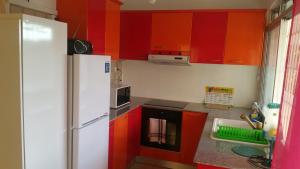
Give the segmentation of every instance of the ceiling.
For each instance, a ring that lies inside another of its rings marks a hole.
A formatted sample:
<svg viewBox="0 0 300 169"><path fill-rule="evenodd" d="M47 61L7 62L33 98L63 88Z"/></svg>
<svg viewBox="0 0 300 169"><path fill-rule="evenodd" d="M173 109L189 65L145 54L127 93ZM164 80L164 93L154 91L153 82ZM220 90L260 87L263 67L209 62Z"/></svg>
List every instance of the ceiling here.
<svg viewBox="0 0 300 169"><path fill-rule="evenodd" d="M196 9L265 9L269 7L274 0L156 0L157 3L151 4L150 1L155 1L155 0L123 0L124 4L121 6L122 10L175 10Z"/></svg>

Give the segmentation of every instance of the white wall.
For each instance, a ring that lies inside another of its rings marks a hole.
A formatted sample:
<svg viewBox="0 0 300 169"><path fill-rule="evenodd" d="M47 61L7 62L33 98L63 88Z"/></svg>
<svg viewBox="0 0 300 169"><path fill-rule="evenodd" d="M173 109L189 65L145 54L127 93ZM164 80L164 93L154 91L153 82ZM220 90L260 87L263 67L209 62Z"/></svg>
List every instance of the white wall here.
<svg viewBox="0 0 300 169"><path fill-rule="evenodd" d="M149 1L151 0L123 0L124 2L125 3L121 6L122 10L166 10L187 9L266 9L270 5L273 0L156 0L156 4L150 4Z"/></svg>
<svg viewBox="0 0 300 169"><path fill-rule="evenodd" d="M132 96L136 96L181 101L196 102L201 103L204 101L205 87L206 85L225 87L233 87L235 90L233 101L234 105L240 107L250 107L253 102L256 101L257 95L257 76L258 68L254 66L225 65L203 64L192 64L192 66L161 65L150 63L146 61L131 61L127 60L122 62L123 82L132 86Z"/></svg>

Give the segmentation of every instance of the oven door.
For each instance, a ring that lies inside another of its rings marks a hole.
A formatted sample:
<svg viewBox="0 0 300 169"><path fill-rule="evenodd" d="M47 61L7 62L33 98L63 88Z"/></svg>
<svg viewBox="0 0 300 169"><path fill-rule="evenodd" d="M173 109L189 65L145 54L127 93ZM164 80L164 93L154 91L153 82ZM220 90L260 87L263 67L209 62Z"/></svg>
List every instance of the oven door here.
<svg viewBox="0 0 300 169"><path fill-rule="evenodd" d="M117 107L120 107L129 103L130 103L130 87L128 86L126 87L118 88L117 91L116 96L117 94Z"/></svg>
<svg viewBox="0 0 300 169"><path fill-rule="evenodd" d="M153 108L143 107L142 112L142 124L141 143L143 146L147 146L157 148L168 150L176 151L179 152L180 150L181 134L182 116L182 112L181 111L177 111L165 110Z"/></svg>

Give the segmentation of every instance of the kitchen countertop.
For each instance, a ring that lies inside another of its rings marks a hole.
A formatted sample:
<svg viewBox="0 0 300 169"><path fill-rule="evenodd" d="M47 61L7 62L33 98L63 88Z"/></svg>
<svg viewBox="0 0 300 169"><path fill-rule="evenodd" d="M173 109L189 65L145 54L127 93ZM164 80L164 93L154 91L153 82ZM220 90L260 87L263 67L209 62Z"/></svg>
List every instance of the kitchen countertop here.
<svg viewBox="0 0 300 169"><path fill-rule="evenodd" d="M250 113L251 111L250 109L240 108L233 108L229 110L210 109L206 108L204 104L200 103L188 103L187 106L181 111L186 111L206 113L208 114L207 118L198 146L195 156L194 161L195 163L214 166L227 168L234 169L256 169L247 162L247 158L235 154L230 150L235 146L239 145L241 144L212 140L210 137L211 132L214 118L235 119L239 120L242 113ZM110 120L113 120L118 117L129 112L139 106L144 104L149 101L154 99L136 97L132 97L129 105L119 109L110 109Z"/></svg>
<svg viewBox="0 0 300 169"><path fill-rule="evenodd" d="M131 103L118 109L110 109L110 121L136 108L139 106L143 105L145 107L154 107L158 108L160 106L156 106L144 105L145 103L150 101L151 100L156 100L154 99L139 97L132 97L131 99ZM172 110L178 110L196 112L201 112L205 113L209 111L211 109L206 108L202 103L188 103L186 107L183 109L170 108L164 107L160 107L160 108Z"/></svg>
<svg viewBox="0 0 300 169"><path fill-rule="evenodd" d="M237 155L231 151L232 148L242 144L220 141L212 140L210 137L212 129L214 118L234 119L239 120L242 113L249 113L252 111L249 109L237 108L233 108L229 110L222 110L210 109L207 111L208 115L198 146L194 160L194 162L202 164L233 169L257 169L252 166L247 162L247 158ZM251 146L261 149L263 148L255 146Z"/></svg>

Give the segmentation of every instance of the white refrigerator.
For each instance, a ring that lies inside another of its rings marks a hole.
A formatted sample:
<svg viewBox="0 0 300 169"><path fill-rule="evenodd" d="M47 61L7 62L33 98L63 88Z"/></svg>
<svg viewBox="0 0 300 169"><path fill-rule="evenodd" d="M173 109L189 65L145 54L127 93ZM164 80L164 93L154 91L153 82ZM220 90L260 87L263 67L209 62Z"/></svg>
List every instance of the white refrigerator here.
<svg viewBox="0 0 300 169"><path fill-rule="evenodd" d="M86 55L74 55L72 56L68 56L68 86L69 132L69 169L107 169L108 165L109 119L110 84L110 71L111 61L110 56Z"/></svg>
<svg viewBox="0 0 300 169"><path fill-rule="evenodd" d="M27 15L15 14L0 14L0 35L1 39L0 44L0 76L1 80L0 85L0 167L2 169L67 169L67 24L51 20Z"/></svg>

